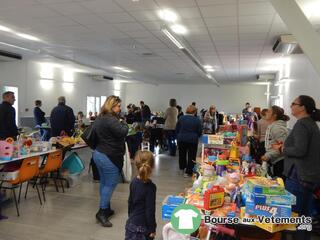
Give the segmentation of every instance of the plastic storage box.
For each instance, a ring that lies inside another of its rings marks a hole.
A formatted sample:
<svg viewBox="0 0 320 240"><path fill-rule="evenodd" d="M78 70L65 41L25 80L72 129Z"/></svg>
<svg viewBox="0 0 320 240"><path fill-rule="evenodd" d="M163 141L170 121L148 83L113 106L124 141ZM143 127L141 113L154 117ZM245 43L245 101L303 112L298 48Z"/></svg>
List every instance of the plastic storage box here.
<svg viewBox="0 0 320 240"><path fill-rule="evenodd" d="M185 198L178 196L174 196L171 195L167 196L163 202L162 207L162 219L165 220L170 220L173 212L176 207L184 203L185 202Z"/></svg>
<svg viewBox="0 0 320 240"><path fill-rule="evenodd" d="M68 157L64 159L61 169L64 170L69 170L67 171L71 174L77 174L81 173L84 169L85 168L84 164L81 159L76 153L73 153L68 156Z"/></svg>

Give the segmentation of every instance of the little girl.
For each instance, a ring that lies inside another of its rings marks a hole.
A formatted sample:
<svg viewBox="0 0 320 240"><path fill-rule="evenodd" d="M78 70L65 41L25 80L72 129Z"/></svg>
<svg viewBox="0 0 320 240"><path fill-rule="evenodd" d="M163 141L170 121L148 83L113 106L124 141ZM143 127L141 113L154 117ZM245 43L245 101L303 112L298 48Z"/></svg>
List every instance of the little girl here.
<svg viewBox="0 0 320 240"><path fill-rule="evenodd" d="M138 174L132 181L130 185L130 193L128 203L128 212L129 218L126 224L126 229L125 240L150 240L155 238L156 232L156 227L155 212L156 208L155 204L156 198L156 186L150 179L151 174L154 167L154 158L152 152L148 151L138 151L135 157L135 163L137 168Z"/></svg>

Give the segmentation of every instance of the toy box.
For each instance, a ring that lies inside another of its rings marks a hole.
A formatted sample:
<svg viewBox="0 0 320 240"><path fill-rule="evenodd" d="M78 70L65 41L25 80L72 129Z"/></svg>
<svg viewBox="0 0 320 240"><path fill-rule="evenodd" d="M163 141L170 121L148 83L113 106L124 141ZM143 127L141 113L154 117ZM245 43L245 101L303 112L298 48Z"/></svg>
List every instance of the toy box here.
<svg viewBox="0 0 320 240"><path fill-rule="evenodd" d="M278 231L288 230L295 231L296 229L296 225L294 224L279 224L265 223L261 223L257 221L256 220L255 225L258 227L267 231L271 233L280 232ZM292 217L297 217L298 215L299 214L293 213L292 212Z"/></svg>
<svg viewBox="0 0 320 240"><path fill-rule="evenodd" d="M284 195L285 193L285 189L282 182L282 184L281 184L276 180L271 180L266 178L260 177L256 177L248 179L247 183L246 183L250 192L253 193L261 194L274 195Z"/></svg>
<svg viewBox="0 0 320 240"><path fill-rule="evenodd" d="M202 143L207 144L219 145L223 145L224 141L224 139L223 135L203 135L202 138Z"/></svg>
<svg viewBox="0 0 320 240"><path fill-rule="evenodd" d="M277 217L290 217L291 215L291 205L263 205L257 204L257 205L250 199L246 199L246 213L252 215L270 217L272 216Z"/></svg>
<svg viewBox="0 0 320 240"><path fill-rule="evenodd" d="M220 207L223 205L224 201L224 189L219 186L213 186L213 187L205 192L204 197L204 208L207 210L209 210Z"/></svg>
<svg viewBox="0 0 320 240"><path fill-rule="evenodd" d="M252 193L251 196L252 201L256 204L269 205L296 205L296 196L287 191L286 190L284 195L268 195L264 194Z"/></svg>
<svg viewBox="0 0 320 240"><path fill-rule="evenodd" d="M184 203L185 202L185 198L178 196L174 196L171 195L167 196L163 202L162 207L162 219L165 220L170 220L173 212L176 207Z"/></svg>

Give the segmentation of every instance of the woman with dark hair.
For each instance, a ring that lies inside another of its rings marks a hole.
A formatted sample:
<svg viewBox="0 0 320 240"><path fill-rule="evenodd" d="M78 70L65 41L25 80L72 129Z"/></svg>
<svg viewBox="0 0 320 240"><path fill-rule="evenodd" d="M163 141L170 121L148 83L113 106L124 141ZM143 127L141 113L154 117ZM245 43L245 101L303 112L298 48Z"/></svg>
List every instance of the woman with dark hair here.
<svg viewBox="0 0 320 240"><path fill-rule="evenodd" d="M287 122L290 118L284 114L284 110L280 107L274 105L268 109L265 119L270 123L266 131L265 140L265 148L266 152L261 158L262 161L268 161L269 165L269 174L272 176L280 177L284 179L283 175L284 161L284 155L278 151L274 150L272 147L274 144L283 143L288 135Z"/></svg>
<svg viewBox="0 0 320 240"><path fill-rule="evenodd" d="M176 139L175 130L177 122L178 112L176 99L170 99L169 103L169 107L166 110L165 115L164 119L165 118L164 130L168 143L169 153L171 156L175 156L176 154Z"/></svg>
<svg viewBox="0 0 320 240"><path fill-rule="evenodd" d="M93 130L97 137L97 145L95 150L93 153L93 159L99 172L100 178L100 208L96 216L96 218L101 225L105 227L112 227L112 223L109 221L109 217L115 213L110 206L110 201L113 193L120 179L121 173L123 166L125 150L125 141L128 131L128 127L126 123L123 123L119 116L121 109L121 98L112 95L107 98L101 109L101 113L95 121L93 125Z"/></svg>
<svg viewBox="0 0 320 240"><path fill-rule="evenodd" d="M274 148L283 153L285 157L284 164L284 175L287 177L285 186L287 190L296 196L296 205L293 206L292 210L302 216L311 217L313 204L313 192L320 182L320 149L319 145L320 141L320 130L315 122L320 121L320 110L316 108L315 100L309 96L301 95L294 100L291 105L291 110L292 114L297 120L297 121L285 142L284 145L280 144L274 146ZM306 240L311 238L311 232L303 231L297 231L295 239L302 239Z"/></svg>

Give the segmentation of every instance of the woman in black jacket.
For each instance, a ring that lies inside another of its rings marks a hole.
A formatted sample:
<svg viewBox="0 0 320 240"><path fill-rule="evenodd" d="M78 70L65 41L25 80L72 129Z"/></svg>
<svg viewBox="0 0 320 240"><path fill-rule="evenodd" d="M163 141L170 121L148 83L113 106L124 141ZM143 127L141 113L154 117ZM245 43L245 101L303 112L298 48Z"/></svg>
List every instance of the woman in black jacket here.
<svg viewBox="0 0 320 240"><path fill-rule="evenodd" d="M297 201L292 210L302 216L311 217L313 205L313 192L320 183L320 150L319 146L320 140L320 130L315 122L320 121L320 111L316 107L314 99L308 96L301 95L292 102L291 107L292 115L297 118L297 121L282 147L280 144L273 147L282 151L285 157L284 164L284 175L287 177L285 186L287 190L296 196ZM306 240L311 238L311 232L303 231L302 230L296 232L297 236L293 239L302 239Z"/></svg>
<svg viewBox="0 0 320 240"><path fill-rule="evenodd" d="M115 213L110 207L110 201L113 193L120 179L124 159L123 158L125 151L125 141L128 131L128 126L120 120L119 115L121 108L121 99L118 97L113 95L108 97L101 109L101 112L98 118L94 121L93 129L97 137L97 145L93 155L94 160L100 175L100 208L96 216L97 219L102 226L107 227L112 227L112 224L108 218Z"/></svg>

